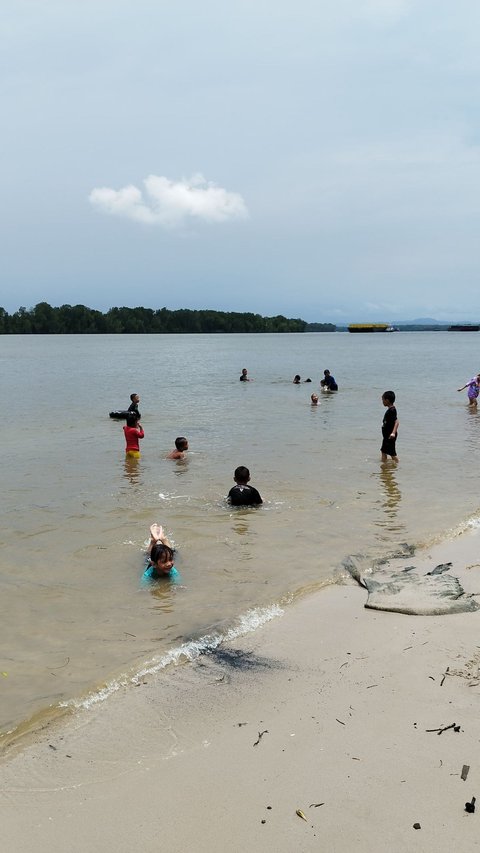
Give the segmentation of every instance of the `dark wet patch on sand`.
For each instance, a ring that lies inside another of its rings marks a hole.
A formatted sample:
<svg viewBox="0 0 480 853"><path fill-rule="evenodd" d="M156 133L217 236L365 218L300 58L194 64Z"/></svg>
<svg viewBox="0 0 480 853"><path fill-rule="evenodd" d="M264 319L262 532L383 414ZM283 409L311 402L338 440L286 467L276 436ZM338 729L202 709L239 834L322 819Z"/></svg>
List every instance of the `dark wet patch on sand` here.
<svg viewBox="0 0 480 853"><path fill-rule="evenodd" d="M240 649L235 649L221 646L215 649L207 650L203 656L213 660L216 664L226 667L234 671L244 672L263 671L269 669L280 669L282 665L276 660L257 655L253 652Z"/></svg>

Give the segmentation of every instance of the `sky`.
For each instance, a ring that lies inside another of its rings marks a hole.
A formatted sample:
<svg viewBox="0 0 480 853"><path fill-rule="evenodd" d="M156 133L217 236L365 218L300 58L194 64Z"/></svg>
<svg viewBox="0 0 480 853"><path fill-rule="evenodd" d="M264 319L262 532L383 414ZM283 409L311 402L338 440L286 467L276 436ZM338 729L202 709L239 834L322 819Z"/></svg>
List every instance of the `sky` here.
<svg viewBox="0 0 480 853"><path fill-rule="evenodd" d="M3 0L0 20L1 204L0 213L2 276L0 303L9 313L45 301L52 305L81 304L104 311L113 306L208 309L300 317L310 322L390 322L427 317L445 321L480 321L480 44L480 3L472 0L224 0Z"/></svg>

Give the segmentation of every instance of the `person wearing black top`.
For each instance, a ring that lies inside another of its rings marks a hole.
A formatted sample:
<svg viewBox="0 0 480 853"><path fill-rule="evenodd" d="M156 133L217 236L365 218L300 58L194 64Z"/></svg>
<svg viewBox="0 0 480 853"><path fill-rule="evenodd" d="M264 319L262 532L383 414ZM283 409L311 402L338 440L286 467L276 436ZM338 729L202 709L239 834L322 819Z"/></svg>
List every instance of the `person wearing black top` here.
<svg viewBox="0 0 480 853"><path fill-rule="evenodd" d="M234 478L236 485L229 490L228 499L232 506L244 506L259 505L263 503L262 499L258 491L252 486L248 485L250 478L250 471L244 466L240 466L235 469Z"/></svg>
<svg viewBox="0 0 480 853"><path fill-rule="evenodd" d="M338 386L336 382L334 377L330 373L330 372L327 368L324 372L324 379L321 380L320 384L324 390L331 391L338 391Z"/></svg>
<svg viewBox="0 0 480 853"><path fill-rule="evenodd" d="M398 457L396 451L396 441L399 424L396 407L394 406L395 398L395 393L392 391L385 391L382 396L382 403L387 409L384 415L382 425L382 432L383 440L381 448L382 461L386 461L389 455L394 461L398 461Z"/></svg>
<svg viewBox="0 0 480 853"><path fill-rule="evenodd" d="M138 410L138 403L140 402L140 398L138 394L134 393L130 395L131 404L128 408L128 412L132 412L137 414L140 419L140 414Z"/></svg>

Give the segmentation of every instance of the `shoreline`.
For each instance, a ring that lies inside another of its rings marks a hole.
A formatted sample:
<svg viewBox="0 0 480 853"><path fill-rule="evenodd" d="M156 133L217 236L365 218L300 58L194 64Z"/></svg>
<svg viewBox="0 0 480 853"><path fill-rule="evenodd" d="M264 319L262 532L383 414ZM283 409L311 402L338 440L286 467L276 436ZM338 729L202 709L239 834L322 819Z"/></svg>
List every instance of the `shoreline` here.
<svg viewBox="0 0 480 853"><path fill-rule="evenodd" d="M353 582L331 586L293 602L282 616L194 661L143 679L111 696L109 701L47 726L1 762L0 771L6 849L49 851L95 849L100 839L104 851L224 851L304 850L359 851L449 851L458 848L473 849L477 843L476 815L464 812L464 804L480 792L480 767L475 764L479 741L480 655L478 640L479 612L436 616L413 616L365 609L366 592ZM479 531L473 530L403 560L423 570L450 560L467 594L480 594ZM460 731L430 732L455 723ZM464 765L471 767L465 782L460 777Z"/></svg>

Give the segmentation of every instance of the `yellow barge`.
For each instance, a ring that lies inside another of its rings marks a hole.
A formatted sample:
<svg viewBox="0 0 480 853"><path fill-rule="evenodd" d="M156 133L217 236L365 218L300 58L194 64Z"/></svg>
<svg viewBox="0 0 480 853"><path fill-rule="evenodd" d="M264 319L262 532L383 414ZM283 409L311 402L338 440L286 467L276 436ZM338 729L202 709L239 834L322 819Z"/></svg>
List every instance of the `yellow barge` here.
<svg viewBox="0 0 480 853"><path fill-rule="evenodd" d="M383 323L359 323L357 324L350 324L348 327L348 331L354 333L363 333L382 332L393 331L393 328L389 324Z"/></svg>

